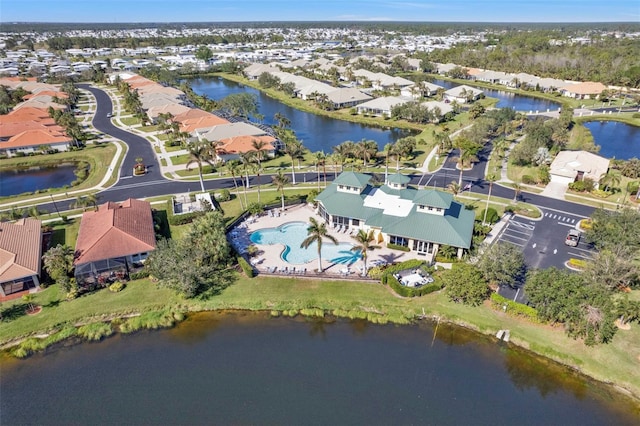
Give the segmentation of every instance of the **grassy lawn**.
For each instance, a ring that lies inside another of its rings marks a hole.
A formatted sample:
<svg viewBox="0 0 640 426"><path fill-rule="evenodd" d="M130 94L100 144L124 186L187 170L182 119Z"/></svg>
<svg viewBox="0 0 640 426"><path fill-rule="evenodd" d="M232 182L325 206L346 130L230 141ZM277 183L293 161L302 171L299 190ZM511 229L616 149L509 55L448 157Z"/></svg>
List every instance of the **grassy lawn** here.
<svg viewBox="0 0 640 426"><path fill-rule="evenodd" d="M180 154L182 155L171 156L171 161L173 165L179 165L186 164L188 163L190 159L190 155L188 154Z"/></svg>
<svg viewBox="0 0 640 426"><path fill-rule="evenodd" d="M239 277L236 283L221 294L208 300L184 300L168 290L158 288L147 280L129 283L124 291L115 294L103 289L71 301L61 301L59 290L54 286L36 294L36 303L44 307L43 312L35 316L22 315L23 301L7 302L4 307L5 317L10 313L13 318L4 320L12 326L0 328L0 343L34 332L53 329L62 325L90 322L130 313L158 310L191 311L232 309L282 311L296 311L314 308L346 317L367 319L377 322L393 321L402 323L415 318L425 312L428 316L463 325L487 334L493 334L500 329L510 329L512 342L573 367L598 379L618 384L640 395L640 377L637 372L640 349L640 325L634 324L630 331L619 331L611 344L588 347L581 342L568 338L560 327L534 324L492 309L487 305L476 308L451 303L442 292L411 299L402 299L393 296L387 288L379 284L337 281L272 277L247 278Z"/></svg>
<svg viewBox="0 0 640 426"><path fill-rule="evenodd" d="M119 120L123 123L123 124L127 126L140 125L141 123L139 119L132 116L128 116L130 117L124 117Z"/></svg>
<svg viewBox="0 0 640 426"><path fill-rule="evenodd" d="M144 126L137 129L147 133L154 132L158 131L158 125L151 125L149 126Z"/></svg>
<svg viewBox="0 0 640 426"><path fill-rule="evenodd" d="M60 188L54 188L47 190L43 190L38 192L45 195L50 194L54 195L72 191L87 189L97 185L101 181L111 162L116 151L115 145L110 144L89 145L82 150L43 155L3 159L0 169L11 169L19 167L29 167L56 164L67 162L80 161L87 161L90 165L90 173L86 180L79 185L74 187ZM25 202L33 199L33 192L12 197L6 197L0 198L0 202Z"/></svg>
<svg viewBox="0 0 640 426"><path fill-rule="evenodd" d="M165 148L164 146L166 152L173 152L178 151L184 149L183 147L179 145L175 146L166 146L165 144Z"/></svg>

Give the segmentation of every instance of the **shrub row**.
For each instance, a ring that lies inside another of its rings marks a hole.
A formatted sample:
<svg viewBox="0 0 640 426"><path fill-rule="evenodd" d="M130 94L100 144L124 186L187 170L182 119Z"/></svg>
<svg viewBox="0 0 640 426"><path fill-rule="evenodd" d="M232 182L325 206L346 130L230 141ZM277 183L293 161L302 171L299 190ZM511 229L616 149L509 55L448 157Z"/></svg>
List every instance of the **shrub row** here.
<svg viewBox="0 0 640 426"><path fill-rule="evenodd" d="M197 218L203 215L204 212L200 211L196 212L182 214L178 215L174 215L173 210L173 203L170 199L167 203L167 207L168 221L170 225L177 226L187 224L192 222Z"/></svg>
<svg viewBox="0 0 640 426"><path fill-rule="evenodd" d="M401 296L408 297L416 297L425 295L440 290L442 287L440 283L436 282L416 288L412 288L404 286L392 275L384 276L386 282L395 292Z"/></svg>
<svg viewBox="0 0 640 426"><path fill-rule="evenodd" d="M131 280L137 280L141 279L146 278L150 275L149 274L148 270L144 269L142 269L140 270L129 274L130 281Z"/></svg>
<svg viewBox="0 0 640 426"><path fill-rule="evenodd" d="M240 256L238 256L238 263L243 271L247 277L252 278L254 277L254 271L251 265L246 261L244 257Z"/></svg>
<svg viewBox="0 0 640 426"><path fill-rule="evenodd" d="M387 243L387 248L395 250L397 250L405 252L409 252L411 250L407 247L403 246L389 243L388 245Z"/></svg>
<svg viewBox="0 0 640 426"><path fill-rule="evenodd" d="M506 307L505 313L506 312L512 315L524 317L532 321L537 323L541 322L538 317L537 310L529 306L519 303L513 301L502 296L497 293L493 292L490 298L492 306L496 309L503 310L505 305Z"/></svg>

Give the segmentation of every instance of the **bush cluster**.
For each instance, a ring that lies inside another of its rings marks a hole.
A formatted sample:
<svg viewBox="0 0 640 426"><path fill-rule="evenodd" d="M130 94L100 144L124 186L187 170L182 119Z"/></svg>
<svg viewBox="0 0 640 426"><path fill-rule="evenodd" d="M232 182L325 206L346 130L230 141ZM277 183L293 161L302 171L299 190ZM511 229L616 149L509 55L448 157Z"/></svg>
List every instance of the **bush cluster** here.
<svg viewBox="0 0 640 426"><path fill-rule="evenodd" d="M438 282L436 282L416 288L412 288L404 286L392 275L387 275L389 276L385 276L386 283L398 294L405 297L416 297L425 295L440 290L443 286Z"/></svg>
<svg viewBox="0 0 640 426"><path fill-rule="evenodd" d="M242 256L238 256L238 263L243 271L247 277L252 278L254 277L254 271L252 267Z"/></svg>
<svg viewBox="0 0 640 426"><path fill-rule="evenodd" d="M490 297L491 303L494 308L502 310L506 305L506 312L512 315L524 317L534 322L539 323L540 321L538 317L537 310L529 306L519 303L513 301L506 298L502 296L497 293L492 293Z"/></svg>

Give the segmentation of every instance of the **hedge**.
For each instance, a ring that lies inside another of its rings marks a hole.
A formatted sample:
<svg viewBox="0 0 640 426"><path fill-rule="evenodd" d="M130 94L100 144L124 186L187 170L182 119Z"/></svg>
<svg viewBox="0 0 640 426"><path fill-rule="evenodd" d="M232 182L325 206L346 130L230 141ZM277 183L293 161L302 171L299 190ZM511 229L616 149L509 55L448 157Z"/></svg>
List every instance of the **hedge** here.
<svg viewBox="0 0 640 426"><path fill-rule="evenodd" d="M389 243L388 245L387 243L387 248L395 250L397 250L405 252L409 252L411 250L407 247L395 244Z"/></svg>
<svg viewBox="0 0 640 426"><path fill-rule="evenodd" d="M238 256L238 263L247 277L252 278L254 277L254 271L252 267L242 256Z"/></svg>
<svg viewBox="0 0 640 426"><path fill-rule="evenodd" d="M173 208L173 201L169 200L167 203L167 208L168 220L169 224L175 226L187 224L192 222L197 218L203 215L205 213L202 211L192 212L178 215L174 215Z"/></svg>
<svg viewBox="0 0 640 426"><path fill-rule="evenodd" d="M141 269L141 270L134 272L130 273L129 275L129 279L132 280L137 280L145 278L149 276L149 271L145 269Z"/></svg>
<svg viewBox="0 0 640 426"><path fill-rule="evenodd" d="M493 307L496 309L504 310L504 306L506 306L505 312L517 316L524 317L534 322L539 323L541 322L537 315L537 311L535 308L519 303L515 302L500 295L494 292L491 295L490 299Z"/></svg>
<svg viewBox="0 0 640 426"><path fill-rule="evenodd" d="M440 283L436 282L416 288L412 288L404 286L392 275L388 275L386 278L386 282L395 292L401 296L408 297L416 297L425 295L440 290L442 287Z"/></svg>

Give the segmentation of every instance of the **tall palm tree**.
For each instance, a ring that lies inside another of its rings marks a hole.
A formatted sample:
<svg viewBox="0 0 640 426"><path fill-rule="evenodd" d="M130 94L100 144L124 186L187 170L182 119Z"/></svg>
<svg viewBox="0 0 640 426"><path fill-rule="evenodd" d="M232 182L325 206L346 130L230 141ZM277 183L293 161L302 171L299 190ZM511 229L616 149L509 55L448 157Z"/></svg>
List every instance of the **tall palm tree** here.
<svg viewBox="0 0 640 426"><path fill-rule="evenodd" d="M352 237L357 243L351 250L354 251L361 251L363 262L364 269L363 270L363 275L365 275L367 271L367 261L368 251L381 248L381 246L372 244L376 242L374 236L374 231L370 230L367 232L361 229L360 229L356 235Z"/></svg>
<svg viewBox="0 0 640 426"><path fill-rule="evenodd" d="M247 189L250 183L249 180L249 174L253 160L253 154L250 150L250 152L240 153L239 156L242 165L246 180L244 187L245 204L248 208L247 193Z"/></svg>
<svg viewBox="0 0 640 426"><path fill-rule="evenodd" d="M368 163L371 158L377 153L377 142L370 140L364 140L364 139L356 144L356 152L358 156L363 159L364 167L366 171Z"/></svg>
<svg viewBox="0 0 640 426"><path fill-rule="evenodd" d="M283 174L282 170L278 170L277 175L272 176L272 180L277 189L281 194L281 209L283 212L285 208L284 193L284 188L289 182L289 178Z"/></svg>
<svg viewBox="0 0 640 426"><path fill-rule="evenodd" d="M291 125L291 121L285 116L279 112L274 115L274 118L277 122L277 126L281 128L287 128Z"/></svg>
<svg viewBox="0 0 640 426"><path fill-rule="evenodd" d="M236 195L240 201L241 209L245 210L244 209L244 205L243 207L242 199L239 195L238 187L236 177L237 176L239 171L240 163L238 160L232 160L228 162L227 163L227 168L231 174L232 176L236 192Z"/></svg>
<svg viewBox="0 0 640 426"><path fill-rule="evenodd" d="M333 147L334 152L336 156L340 163L340 171L343 172L344 170L344 163L349 156L353 155L353 151L355 144L350 141L343 142L343 143Z"/></svg>
<svg viewBox="0 0 640 426"><path fill-rule="evenodd" d="M208 164L212 166L214 165L214 162L211 153L210 145L208 143L196 142L187 145L187 148L189 156L189 160L186 165L186 169L189 170L189 166L194 163L198 166L199 179L200 183L202 192L205 192L202 173L203 169L203 164Z"/></svg>
<svg viewBox="0 0 640 426"><path fill-rule="evenodd" d="M319 151L314 153L314 159L316 164L317 174L318 191L320 191L320 165L322 165L324 172L325 186L326 188L326 161L327 157L323 151Z"/></svg>
<svg viewBox="0 0 640 426"><path fill-rule="evenodd" d="M337 239L333 236L329 234L324 222L318 222L315 218L311 217L309 218L310 224L307 230L308 235L303 241L300 246L302 248L307 248L315 242L317 244L318 258L318 272L322 272L321 250L323 241L326 239L332 242L336 245L338 245Z"/></svg>
<svg viewBox="0 0 640 426"><path fill-rule="evenodd" d="M489 189L486 204L485 210L482 223L485 224L491 195L493 183L497 181L497 176L494 174L488 174L485 178L485 179L489 184Z"/></svg>
<svg viewBox="0 0 640 426"><path fill-rule="evenodd" d="M267 143L261 140L255 139L252 142L252 146L253 160L257 165L256 171L257 175L258 193L258 203L260 203L260 175L262 170L261 166L261 162L266 158L266 153L269 151L266 149Z"/></svg>
<svg viewBox="0 0 640 426"><path fill-rule="evenodd" d="M515 181L512 185L512 186L514 190L514 201L517 201L522 191L522 185L519 181Z"/></svg>
<svg viewBox="0 0 640 426"><path fill-rule="evenodd" d="M295 186L296 183L294 161L304 154L304 149L301 142L297 139L293 139L285 143L284 152L290 156L292 162L291 164L292 178L292 182Z"/></svg>

